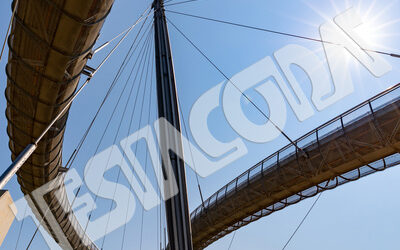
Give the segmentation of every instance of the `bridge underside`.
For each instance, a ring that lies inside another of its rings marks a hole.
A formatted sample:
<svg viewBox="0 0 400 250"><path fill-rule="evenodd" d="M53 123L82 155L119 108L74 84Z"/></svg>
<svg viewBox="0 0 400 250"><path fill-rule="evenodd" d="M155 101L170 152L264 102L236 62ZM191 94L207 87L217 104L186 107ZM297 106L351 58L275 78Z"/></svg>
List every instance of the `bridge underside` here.
<svg viewBox="0 0 400 250"><path fill-rule="evenodd" d="M222 188L192 213L192 234L195 248L203 248L236 229L280 209L323 191L372 173L383 170L400 162L400 111L399 86L389 94L376 98L326 125L321 127L296 141L298 145L303 151L298 152L294 146L288 146L262 161ZM9 144L13 160L22 151L25 146L33 142L62 108L75 90L91 49L97 38L105 18L111 9L114 0L19 0L19 4L9 40L10 55L6 70L8 78L6 91ZM58 121L44 138L35 152L17 174L23 193L30 195L36 189L53 180L58 188L48 193L44 198L49 210L43 209L32 195L30 205L41 222L44 214L50 213L53 220L43 219L43 224L52 235L55 240L62 245L61 238L65 237L71 247L75 249L97 248L87 237L70 210L64 187L59 170L62 165L62 147L67 115ZM396 98L390 98L391 103L387 104L390 94ZM56 192L60 195L56 199Z"/></svg>
<svg viewBox="0 0 400 250"><path fill-rule="evenodd" d="M303 150L298 152L293 145L289 145L262 161L223 187L200 206L191 214L192 224L193 244L196 249L203 248L233 231L273 212L312 196L320 192L331 189L348 182L395 165L400 164L400 99L400 89L398 84L392 91L378 96L311 132L296 141L297 145Z"/></svg>
<svg viewBox="0 0 400 250"><path fill-rule="evenodd" d="M114 0L19 0L8 43L10 52L6 71L8 79L5 94L7 101L6 116L8 120L7 132L10 139L9 145L13 160L29 144L35 140L71 97L77 86L79 78L105 19L111 9ZM70 209L62 180L57 180L59 199L55 195L56 191L49 192L44 198L44 203L49 207L48 211L39 206L40 202L31 195L34 190L60 176L59 169L62 165L62 147L65 128L68 114L65 114L50 130L39 144L37 149L30 158L17 173L19 183L24 194L30 195L29 203L39 220L57 242L63 246L61 240L66 238L68 242L73 248L96 248L86 236L73 215L68 213ZM52 215L42 219L44 214Z"/></svg>

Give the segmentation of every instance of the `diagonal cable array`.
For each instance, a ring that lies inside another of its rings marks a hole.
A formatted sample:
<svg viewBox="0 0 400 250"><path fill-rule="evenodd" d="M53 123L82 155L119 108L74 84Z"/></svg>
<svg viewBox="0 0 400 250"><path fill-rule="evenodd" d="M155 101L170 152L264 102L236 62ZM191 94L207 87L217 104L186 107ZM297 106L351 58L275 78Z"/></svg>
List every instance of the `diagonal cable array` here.
<svg viewBox="0 0 400 250"><path fill-rule="evenodd" d="M94 154L97 153L119 105L125 93L128 93L123 112L118 124L118 128L115 133L113 143L115 143L121 130L121 126L125 116L128 106L131 102L136 84L137 77L140 75L128 129L127 136L131 131L132 125L135 114L139 94L142 93L138 126L140 127L143 116L143 109L145 101L149 72L151 68L151 77L149 90L150 96L148 101L149 111L147 119L149 124L151 114L150 109L152 102L151 94L153 87L153 73L154 61L150 64L150 59L153 55L151 37L153 30L149 24L142 34L142 30L146 23L150 12L146 17L114 79L108 91L89 126L71 155L66 165L67 170L72 166L88 135L102 108L131 59L139 45L143 40L143 43L138 53L137 58L132 68L106 126L98 143ZM260 113L264 117L298 150L303 152L308 156L282 129L278 127L262 109L231 80L207 55L179 28L167 18L168 22L233 86L240 92L242 96L248 100ZM172 13L191 17L230 25L250 29L317 42L341 45L319 39L267 29L210 18L198 16L190 14L166 10ZM157 223L160 219L157 230L157 238L160 242L160 250L162 247L162 212L157 210ZM315 205L321 195L319 195L299 225L286 243L283 249L287 246ZM95 50L95 53L106 47L109 43L123 34L125 34L122 41L134 26L118 34L118 35ZM95 195L94 203L85 226L84 233L86 233L102 183L101 182ZM144 207L141 216L141 220L139 248L142 249L144 212ZM110 212L108 218L105 228L105 235L102 239L101 248L102 250L106 240L107 232L111 218ZM400 55L374 50L363 49L363 50L395 57L400 57ZM201 200L203 205L204 202L197 173L195 173ZM185 1L167 4L164 6L169 6L197 1L199 0L189 0ZM118 168L117 180L113 195L115 197L118 183L120 178L121 169ZM122 238L121 250L124 246L126 230L126 225L125 223ZM27 248L29 248L41 224L40 222ZM93 73L96 73L112 53L111 52ZM132 75L135 75L128 92L125 91L129 84ZM72 207L81 189L82 184L74 197L71 207ZM184 117L183 121L186 137L189 138ZM148 156L146 154L145 161L145 173L147 170ZM106 167L109 163L112 152L111 151L107 160ZM127 221L129 205L129 199L125 219ZM231 247L235 234L234 234L230 243L229 248ZM22 230L23 224L21 224L18 239ZM113 203L111 201L109 209L111 212ZM78 92L87 84L88 80L78 91ZM140 33L142 37L137 41ZM181 104L178 102L181 111L182 111ZM169 0L164 3L168 3L174 0ZM137 152L137 143L134 151ZM192 152L190 147L190 152L193 158ZM129 185L130 191L133 188ZM140 91L143 86L143 92Z"/></svg>
<svg viewBox="0 0 400 250"><path fill-rule="evenodd" d="M96 149L96 153L94 155L96 154L105 135L108 129L119 103L120 103L121 98L124 93L129 81L127 81L122 90L114 109L109 119L106 127L104 130L100 140ZM86 232L92 216L93 214L94 207L99 196L98 195L100 191L102 183L103 183L103 178L102 178L99 186L95 194L95 197L93 205L87 221L85 227L84 232ZM142 46L141 50L142 52L139 65L141 65L141 63L144 57L149 46L149 44L150 32L148 31L147 37L145 41ZM114 137L114 144L115 144L117 136L119 132L122 121L120 121L117 131ZM105 168L108 166L112 152L110 152L106 163ZM90 168L92 164L92 160L89 164L88 168Z"/></svg>
<svg viewBox="0 0 400 250"><path fill-rule="evenodd" d="M301 35L294 34L275 30L258 27L242 24L229 21L222 20L206 17L191 14L174 11L170 10L165 10L168 12L176 14L203 20L220 23L238 27L255 30L274 34L301 39L315 42L334 45L343 47L343 45L341 44L314 38ZM361 48L364 51L376 53L393 57L398 58L400 58L399 54L385 52L383 51Z"/></svg>
<svg viewBox="0 0 400 250"><path fill-rule="evenodd" d="M269 118L246 94L229 78L227 76L204 52L191 40L172 22L167 18L168 22L192 45L214 68L244 96L261 114L275 126L275 128L279 130L286 138L286 139L300 151L304 151L297 146L297 144L292 141L289 136L288 136L272 121ZM297 232L319 199L321 192L309 210L286 243L283 249L289 244L291 240ZM204 203L197 175L196 173L196 178L201 198L202 204ZM236 231L235 231L229 244L228 250L230 249L236 234ZM302 38L314 41L318 41L319 40L298 36L294 37ZM289 35L284 33L278 32L272 32L277 33L283 35ZM179 14L183 14L178 12L170 11L171 12ZM186 136L188 136L187 133L186 126L185 128ZM185 1L181 3L190 2L191 1ZM215 21L214 18L210 20ZM267 31L266 29L262 31ZM189 16L193 15L188 14ZM248 26L243 26L246 27ZM185 125L185 121L184 122Z"/></svg>
<svg viewBox="0 0 400 250"><path fill-rule="evenodd" d="M343 47L343 45L341 44L305 36L269 29L247 25L213 18L206 17L185 13L170 10L166 10L166 11L174 14L181 15L198 19L219 23L238 27L242 28L255 30L278 35L306 40L326 44L330 44ZM261 109L245 94L237 87L207 55L191 40L172 22L167 18L169 22L190 44L222 75L250 102L265 118L269 119ZM322 193L320 193L308 211L299 224L282 249L285 249L299 229L306 219L318 201ZM399 54L385 52L385 51L376 50L360 47L363 51L375 53L397 58L400 58ZM299 150L303 151L282 131L274 124L273 124L290 142L293 145ZM191 2L193 1L183 1L175 3L165 5L170 6L183 3ZM229 250L231 246L236 233L236 230L229 244ZM307 157L309 155L306 153Z"/></svg>
<svg viewBox="0 0 400 250"><path fill-rule="evenodd" d="M148 47L146 51L146 58L142 66L143 66L140 75L139 82L143 82L143 76L145 75L144 87L148 85L147 84L147 78L149 65L150 61L151 51L151 38L153 28L149 33ZM142 121L143 115L143 107L145 98L146 88L144 88L142 96L143 96L142 101L140 105L140 112L138 122L138 129L140 126ZM127 223L124 224L124 225L121 244L121 249L123 249L125 240L126 230ZM133 117L135 110L136 112L136 107L138 107L138 105L136 105L136 100L139 98L136 98L133 109L130 123L129 127L129 131L132 125ZM130 195L128 198L128 204L126 209L125 220L127 222L127 219L129 210L130 200ZM135 176L131 175L128 183L132 183L134 177ZM136 143L135 148L135 156L136 154L138 145ZM130 184L129 186L129 190L131 193L132 189L132 187ZM128 147L127 146L125 142L124 148ZM138 92L139 94L139 89Z"/></svg>
<svg viewBox="0 0 400 250"><path fill-rule="evenodd" d="M152 91L153 83L154 82L150 81L149 100L148 111L147 124L150 124L151 107L152 101ZM144 218L144 206L142 206L141 215L140 239L140 249L142 249L143 236ZM146 88L144 91L143 100L141 106L140 120L138 126L139 128L141 124L141 120L144 108L144 98L146 95ZM154 53L154 49L151 49L150 57L153 58L151 66L151 71L153 71L154 65L154 57L155 59ZM149 70L150 62L150 58L148 61L146 73L145 82L147 85ZM145 158L145 162L144 166L145 170L145 176L147 176L147 174L148 154L146 154ZM142 200L144 203L145 201L145 193L143 193ZM144 186L146 186L147 178L146 178L144 182ZM150 136L149 135L149 130L147 130L147 134L146 137ZM154 48L154 46L152 42L150 48ZM151 30L154 31L154 29Z"/></svg>
<svg viewBox="0 0 400 250"><path fill-rule="evenodd" d="M128 82L129 81L126 81L124 86L113 109L112 115L110 117L101 137L97 145L95 150L94 155L96 155L100 147L102 141L110 125L112 119L124 92L128 84ZM146 32L144 32L135 47L132 46L136 43L136 38L139 36L140 32L139 32L136 37L133 44L132 43L131 49L133 48L132 52L129 57L127 61L129 62L139 45L141 41L145 36ZM71 208L72 207L83 185L83 182L78 189L71 204ZM138 57L142 57L144 50L144 45L143 45L139 52ZM119 71L116 76L116 82L118 81L119 77L122 73L123 69L125 69L125 67L123 67L122 71ZM133 71L133 69L136 65L138 61L139 60L136 60L129 77L128 80L130 78ZM91 168L91 164L87 167ZM96 113L96 117L94 119L96 118L98 113ZM90 130L91 126L88 129ZM91 219L89 218L88 222ZM129 51L127 55L129 55ZM92 122L91 125L93 124Z"/></svg>
<svg viewBox="0 0 400 250"><path fill-rule="evenodd" d="M68 170L71 167L80 150L86 139L86 138L95 122L96 121L99 114L105 103L109 97L116 84L120 78L122 73L125 69L127 65L127 64L131 59L133 54L136 50L138 46L137 43L140 43L143 38L144 34L137 40L146 22L147 18L146 16L146 19L142 24L134 40L116 74L108 90L94 116L88 127L85 132L80 141L69 158L65 166ZM147 31L150 26L149 24L148 26L145 30L145 32Z"/></svg>
<svg viewBox="0 0 400 250"><path fill-rule="evenodd" d="M132 45L130 50L127 55L118 72L116 77L111 85L98 110L95 116L89 126L78 145L70 157L66 166L67 171L75 159L84 142L98 115L101 109L108 98L117 81L119 77L121 72L120 72L123 67L126 66L126 60L142 29L147 19L150 14L150 10L146 17L145 14L148 9L146 9L143 13L131 27L126 31L124 35L119 41L106 56L99 65L88 78L85 82L75 94L74 97L76 97L98 71L105 63L120 45L135 26L144 19L145 20L142 24L142 26L139 31ZM44 214L42 219L39 224L36 228L28 244L26 249L29 249L36 235L42 224L44 219L49 211L49 209L47 209ZM78 190L72 202L70 207L72 208L76 198L79 193L81 189L82 185L78 189ZM39 141L43 135L43 134L36 140ZM75 99L71 98L71 103ZM59 115L63 113L62 110ZM65 106L69 108L69 105ZM48 126L51 127L51 124ZM62 176L65 178L65 175ZM65 215L68 216L68 214Z"/></svg>
<svg viewBox="0 0 400 250"><path fill-rule="evenodd" d="M141 60L138 67L138 72L141 69L139 84L134 101L132 113L130 121L130 125L132 124L132 122L136 108L136 105L142 84L142 78L144 70L144 66L149 60L150 41L150 37L151 32L149 32L148 39L146 39L146 44L145 53L142 54ZM129 97L126 102L119 125L118 129L114 137L113 145L114 143L115 145L121 126L124 117L127 112L127 108L132 96L133 90L137 81L137 76L140 74L137 72L133 81L129 93ZM109 213L107 223L105 228L104 235L101 248L103 248L107 233L107 231L111 217L111 213ZM116 193L117 188L119 181L121 170L121 168L118 168L117 181L114 189L113 196L113 200L114 200ZM143 104L146 88L146 81L144 81L144 91L142 101ZM135 64L127 80L128 83L132 75L134 69L136 65ZM110 152L107 162L106 166L108 165L112 152ZM111 212L113 203L111 200L109 212ZM128 128L127 134L129 134L131 126ZM139 124L142 118L141 115L139 118ZM119 165L122 165L123 157ZM142 64L143 58L145 58L143 63ZM126 148L126 144L125 146L124 150Z"/></svg>
<svg viewBox="0 0 400 250"><path fill-rule="evenodd" d="M182 30L177 27L171 20L167 18L168 22L190 43L219 73L231 84L239 91L244 98L245 98L257 109L259 113L267 119L267 121L270 121L273 126L295 147L296 148L307 155L307 152L305 152L299 147L297 145L282 129L277 126L275 122L273 122L259 106L247 95L223 72L202 50L190 39L182 32Z"/></svg>

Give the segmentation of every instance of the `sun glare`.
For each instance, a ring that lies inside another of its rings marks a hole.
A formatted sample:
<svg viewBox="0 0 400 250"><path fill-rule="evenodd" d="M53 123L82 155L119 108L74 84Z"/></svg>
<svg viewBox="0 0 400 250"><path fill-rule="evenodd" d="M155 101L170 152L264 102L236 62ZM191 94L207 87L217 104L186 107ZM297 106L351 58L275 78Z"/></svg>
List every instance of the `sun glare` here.
<svg viewBox="0 0 400 250"><path fill-rule="evenodd" d="M367 1L359 0L359 4L355 7L360 16L362 20L362 25L361 25L355 29L358 33L370 47L370 49L385 48L385 40L396 35L392 32L398 30L394 27L400 23L400 19L395 16L391 16L391 11L393 10L393 6L399 1L395 0L388 2L390 1L385 1L385 5L382 5L382 2L377 2L377 0L371 1L373 2ZM368 5L363 2L368 2ZM394 50L389 48L385 49Z"/></svg>
<svg viewBox="0 0 400 250"><path fill-rule="evenodd" d="M329 2L330 8L324 8L324 10L318 8L310 2L303 0L302 2L315 12L319 16L327 22L332 22L334 17L353 7L361 19L361 24L357 27L354 30L363 41L362 45L363 49L374 50L378 50L391 53L399 53L399 50L393 47L392 41L394 37L399 37L399 28L400 20L393 10L399 0L382 1L374 0L345 0L343 4L339 4L339 1L331 0ZM347 51L342 54L338 54L334 56L340 57L340 60L335 60L350 67L351 65L357 68L357 72L361 70L361 65L356 61L351 53ZM303 23L309 25L306 20L300 21ZM311 26L319 27L317 23ZM340 65L331 65L335 67ZM321 51L314 51L319 53Z"/></svg>
<svg viewBox="0 0 400 250"><path fill-rule="evenodd" d="M398 1L399 0L385 1L385 3L375 0L370 1L368 0L356 0L352 1L348 0L345 1L345 6L339 6L334 0L330 0L331 7L329 12L326 12L320 9L308 2L304 1L302 2L305 4L317 14L327 21L332 21L335 15L338 15L347 9L354 8L361 18L362 24L355 29L355 30L368 46L370 46L369 49L382 48L391 49L384 46L385 42L385 39L390 39L391 36L396 36L400 35L392 32L397 32L398 29L394 28L400 23L400 19L396 16L390 16L393 8ZM335 10L333 14L331 10ZM306 23L305 19L303 23Z"/></svg>
<svg viewBox="0 0 400 250"><path fill-rule="evenodd" d="M362 24L355 29L355 30L366 43L367 45L371 46L375 46L379 45L379 39L380 35L379 24L374 23L370 21L364 19Z"/></svg>

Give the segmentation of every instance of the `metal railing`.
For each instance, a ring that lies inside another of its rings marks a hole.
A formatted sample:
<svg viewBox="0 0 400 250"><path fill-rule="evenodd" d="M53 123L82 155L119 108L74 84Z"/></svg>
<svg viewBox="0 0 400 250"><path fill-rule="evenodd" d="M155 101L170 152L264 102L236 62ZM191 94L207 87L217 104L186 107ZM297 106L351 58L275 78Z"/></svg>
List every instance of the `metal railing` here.
<svg viewBox="0 0 400 250"><path fill-rule="evenodd" d="M386 105L396 100L400 99L400 82L394 86L356 106L316 128L294 141L300 148L305 148L314 144L319 144L321 140L333 134L339 130L344 130L345 127L356 122L362 118L372 114ZM192 221L206 209L218 204L218 202L233 194L240 189L252 182L257 180L270 171L275 167L279 167L280 163L286 159L294 155L305 152L299 152L294 145L289 144L256 164L221 188L194 210L191 214ZM382 159L384 165L395 164L390 156ZM350 180L344 174L341 178L346 182ZM374 161L369 167L376 165L381 165ZM361 173L356 169L357 172L363 176L368 172ZM280 208L273 208L274 212ZM284 202L281 208L285 207ZM378 166L375 170L378 171Z"/></svg>

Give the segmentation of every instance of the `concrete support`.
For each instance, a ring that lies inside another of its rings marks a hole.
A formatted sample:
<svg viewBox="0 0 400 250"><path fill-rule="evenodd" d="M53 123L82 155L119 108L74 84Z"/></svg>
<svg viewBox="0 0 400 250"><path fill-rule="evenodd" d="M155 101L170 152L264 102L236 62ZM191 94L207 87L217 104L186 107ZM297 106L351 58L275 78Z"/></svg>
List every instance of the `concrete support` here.
<svg viewBox="0 0 400 250"><path fill-rule="evenodd" d="M4 190L0 190L0 247L4 240L9 230L17 212L17 210L13 203L11 196L8 191Z"/></svg>

